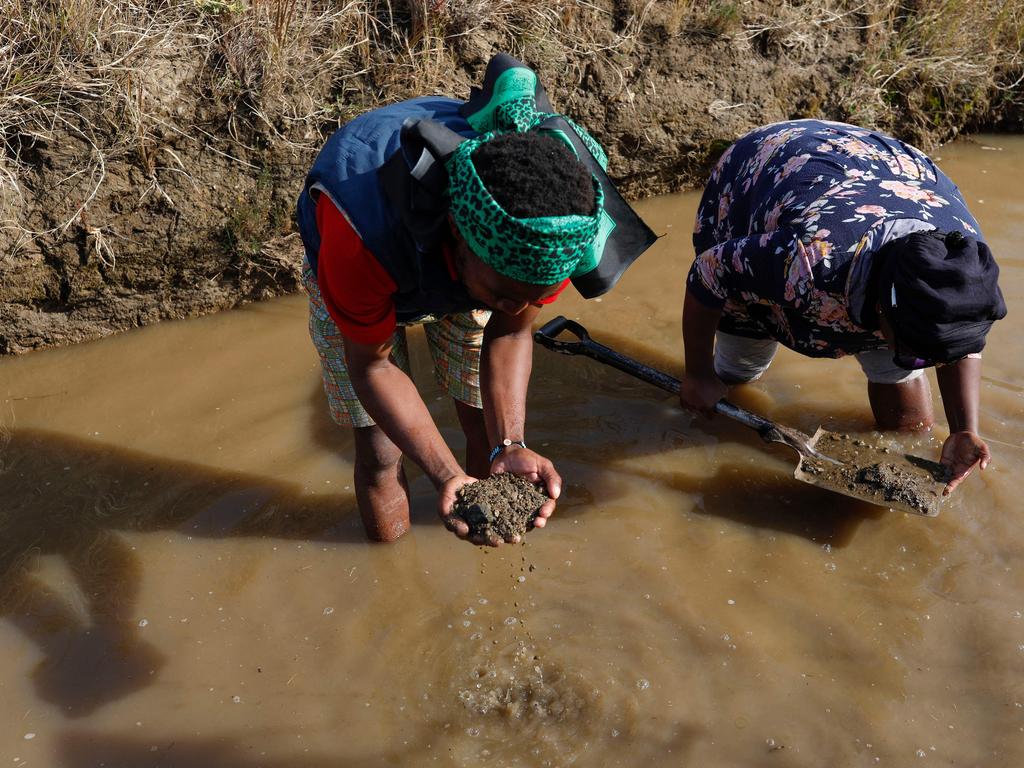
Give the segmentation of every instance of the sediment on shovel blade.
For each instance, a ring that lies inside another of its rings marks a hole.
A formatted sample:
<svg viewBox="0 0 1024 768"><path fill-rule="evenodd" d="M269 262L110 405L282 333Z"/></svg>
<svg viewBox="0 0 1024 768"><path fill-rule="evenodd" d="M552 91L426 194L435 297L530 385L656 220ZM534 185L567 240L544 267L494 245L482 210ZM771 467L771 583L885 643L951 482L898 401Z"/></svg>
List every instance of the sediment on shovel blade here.
<svg viewBox="0 0 1024 768"><path fill-rule="evenodd" d="M886 447L877 446L855 436L830 432L819 428L811 440L811 445L824 454L844 462L841 466L804 457L794 473L799 480L877 505L926 516L937 516L944 498L942 492L948 480L948 473L945 467L936 462Z"/></svg>

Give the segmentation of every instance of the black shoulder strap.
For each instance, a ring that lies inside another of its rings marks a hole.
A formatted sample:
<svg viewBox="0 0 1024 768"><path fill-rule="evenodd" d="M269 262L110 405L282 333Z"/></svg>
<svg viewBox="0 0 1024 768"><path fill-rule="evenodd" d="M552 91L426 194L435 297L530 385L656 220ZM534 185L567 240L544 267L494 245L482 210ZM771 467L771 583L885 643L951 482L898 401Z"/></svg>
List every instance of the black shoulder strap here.
<svg viewBox="0 0 1024 768"><path fill-rule="evenodd" d="M420 250L424 250L437 243L442 235L448 209L447 190L448 182L445 162L464 138L457 133L432 120L408 121L402 128L400 146L378 171L378 178L385 196Z"/></svg>

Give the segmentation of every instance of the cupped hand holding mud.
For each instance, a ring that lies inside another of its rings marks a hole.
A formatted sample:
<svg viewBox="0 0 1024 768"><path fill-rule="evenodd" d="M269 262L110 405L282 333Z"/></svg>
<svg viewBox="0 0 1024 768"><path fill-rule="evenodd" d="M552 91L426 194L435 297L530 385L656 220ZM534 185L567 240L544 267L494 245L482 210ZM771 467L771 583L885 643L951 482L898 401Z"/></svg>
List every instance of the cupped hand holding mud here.
<svg viewBox="0 0 1024 768"><path fill-rule="evenodd" d="M529 448L513 447L504 451L492 462L490 469L492 474L505 472L517 475L532 483L542 483L549 498L539 510L532 524L537 528L543 528L553 512L561 489L561 479L552 462Z"/></svg>
<svg viewBox="0 0 1024 768"><path fill-rule="evenodd" d="M944 490L944 495L949 495L973 470L975 466L979 466L982 470L986 469L991 459L991 453L986 443L976 433L968 431L961 431L950 434L943 445L940 462L950 470L951 478Z"/></svg>
<svg viewBox="0 0 1024 768"><path fill-rule="evenodd" d="M453 508L455 504L457 491L463 486L477 481L469 475L459 473L453 476L442 484L438 492L438 513L446 527L460 538L465 539L469 538L469 527L466 522L452 515ZM481 541L473 543L490 543Z"/></svg>

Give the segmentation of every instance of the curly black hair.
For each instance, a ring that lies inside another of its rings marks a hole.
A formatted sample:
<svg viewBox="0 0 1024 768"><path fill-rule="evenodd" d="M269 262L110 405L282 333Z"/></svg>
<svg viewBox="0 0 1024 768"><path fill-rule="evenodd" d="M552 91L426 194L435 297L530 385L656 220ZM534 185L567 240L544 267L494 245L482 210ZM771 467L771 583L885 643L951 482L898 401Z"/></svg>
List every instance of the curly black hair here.
<svg viewBox="0 0 1024 768"><path fill-rule="evenodd" d="M483 144L472 153L472 161L477 173L492 196L509 214L517 218L528 218L577 214L590 215L594 213L596 200L591 173L562 140L548 134L533 132L503 134Z"/></svg>

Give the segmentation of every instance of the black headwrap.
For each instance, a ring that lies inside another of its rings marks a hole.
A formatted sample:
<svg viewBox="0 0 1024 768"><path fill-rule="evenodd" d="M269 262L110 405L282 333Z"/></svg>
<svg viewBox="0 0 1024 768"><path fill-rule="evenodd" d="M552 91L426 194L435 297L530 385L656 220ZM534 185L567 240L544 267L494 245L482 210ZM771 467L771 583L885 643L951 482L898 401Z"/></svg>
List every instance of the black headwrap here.
<svg viewBox="0 0 1024 768"><path fill-rule="evenodd" d="M987 244L959 233L918 232L895 241L884 249L878 276L878 298L883 312L896 332L898 341L919 356L937 362L949 363L983 349L986 336L993 322L1004 317L1007 310L998 283L999 269Z"/></svg>

